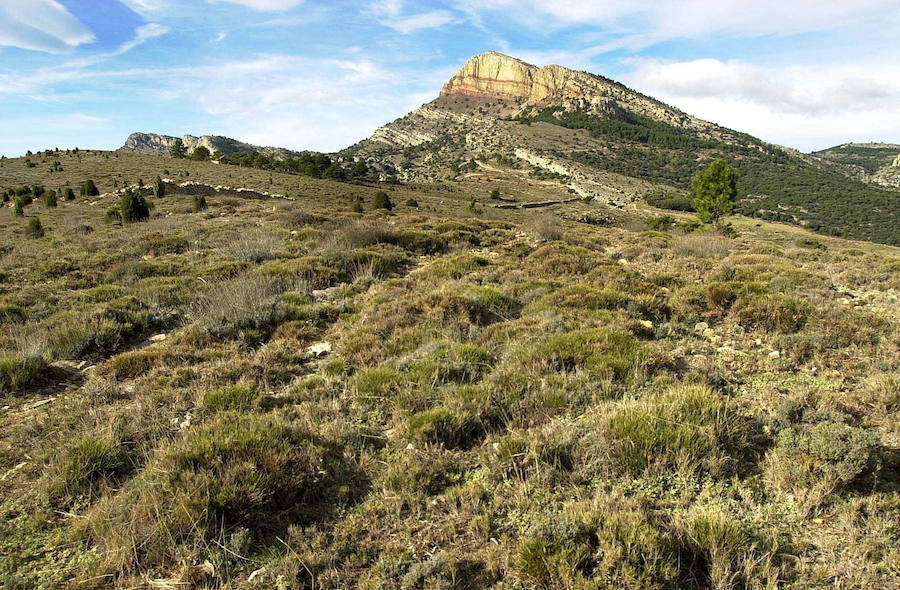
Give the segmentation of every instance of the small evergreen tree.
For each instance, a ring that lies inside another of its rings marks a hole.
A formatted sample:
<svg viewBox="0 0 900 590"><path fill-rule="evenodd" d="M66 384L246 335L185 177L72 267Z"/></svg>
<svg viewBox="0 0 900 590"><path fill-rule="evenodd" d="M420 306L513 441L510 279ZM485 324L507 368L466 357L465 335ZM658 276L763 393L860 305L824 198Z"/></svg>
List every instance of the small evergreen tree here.
<svg viewBox="0 0 900 590"><path fill-rule="evenodd" d="M187 149L184 145L182 139L176 139L170 149L170 153L171 157L180 159L186 157Z"/></svg>
<svg viewBox="0 0 900 590"><path fill-rule="evenodd" d="M89 179L82 183L80 190L81 197L85 197L98 196L100 193L93 180Z"/></svg>
<svg viewBox="0 0 900 590"><path fill-rule="evenodd" d="M139 222L149 220L149 208L146 200L140 192L127 188L120 199L120 208L121 222L126 223Z"/></svg>
<svg viewBox="0 0 900 590"><path fill-rule="evenodd" d="M35 185L31 187L31 192L34 198L40 198L45 192L45 188L41 185Z"/></svg>
<svg viewBox="0 0 900 590"><path fill-rule="evenodd" d="M75 195L73 190L71 187L67 187L63 189L63 195L65 200L67 201L71 201L75 199Z"/></svg>
<svg viewBox="0 0 900 590"><path fill-rule="evenodd" d="M373 209L380 209L393 210L393 204L390 199L387 193L383 191L378 191L375 195L373 202Z"/></svg>
<svg viewBox="0 0 900 590"><path fill-rule="evenodd" d="M39 218L37 217L32 217L29 221L26 231L26 235L31 238L36 239L43 237L45 233L44 229Z"/></svg>
<svg viewBox="0 0 900 590"><path fill-rule="evenodd" d="M499 190L500 189L495 189L491 191L490 195L490 199L493 200L498 200L501 198L501 194Z"/></svg>
<svg viewBox="0 0 900 590"><path fill-rule="evenodd" d="M351 210L355 213L360 213L360 214L364 212L363 204L360 200L356 200L353 204Z"/></svg>
<svg viewBox="0 0 900 590"><path fill-rule="evenodd" d="M153 182L152 187L152 192L155 198L162 198L165 194L165 186L160 176L156 176Z"/></svg>
<svg viewBox="0 0 900 590"><path fill-rule="evenodd" d="M49 190L44 196L45 206L53 208L57 207L57 196L55 190Z"/></svg>
<svg viewBox="0 0 900 590"><path fill-rule="evenodd" d="M712 223L718 228L719 222L722 217L731 213L736 203L738 174L725 160L717 159L711 163L708 167L694 175L692 182L692 190L694 203L699 220L705 223Z"/></svg>
<svg viewBox="0 0 900 590"><path fill-rule="evenodd" d="M193 198L192 209L194 213L199 212L207 209L208 207L205 196L201 195L194 195Z"/></svg>
<svg viewBox="0 0 900 590"><path fill-rule="evenodd" d="M14 215L18 217L24 216L24 209L25 205L22 197L16 197L14 201L13 211Z"/></svg>
<svg viewBox="0 0 900 590"><path fill-rule="evenodd" d="M418 208L419 206L418 202L414 199L411 198L406 201L406 206L414 208Z"/></svg>

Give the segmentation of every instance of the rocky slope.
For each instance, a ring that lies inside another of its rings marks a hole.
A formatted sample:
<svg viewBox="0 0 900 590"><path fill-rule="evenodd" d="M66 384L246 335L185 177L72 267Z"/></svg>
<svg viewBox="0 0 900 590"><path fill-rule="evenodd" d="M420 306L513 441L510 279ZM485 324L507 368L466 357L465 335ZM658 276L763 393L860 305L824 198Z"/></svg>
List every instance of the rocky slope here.
<svg viewBox="0 0 900 590"><path fill-rule="evenodd" d="M869 183L889 187L900 187L900 144L878 143L848 143L812 153L823 160L843 167L847 175Z"/></svg>
<svg viewBox="0 0 900 590"><path fill-rule="evenodd" d="M189 154L196 147L205 147L212 153L218 151L225 155L237 152L247 152L256 151L267 156L274 156L280 158L299 155L298 153L284 148L258 146L222 136L216 136L206 135L202 136L184 135L181 139ZM164 156L169 156L171 148L179 138L160 134L135 132L128 136L124 144L118 151Z"/></svg>

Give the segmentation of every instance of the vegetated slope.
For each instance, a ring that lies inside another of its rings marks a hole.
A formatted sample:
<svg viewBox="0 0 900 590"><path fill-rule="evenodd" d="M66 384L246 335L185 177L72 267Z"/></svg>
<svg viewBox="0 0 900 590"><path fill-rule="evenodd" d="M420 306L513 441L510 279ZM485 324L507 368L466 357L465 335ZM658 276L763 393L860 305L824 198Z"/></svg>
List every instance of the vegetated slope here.
<svg viewBox="0 0 900 590"><path fill-rule="evenodd" d="M9 588L184 586L246 588L730 588L798 587L895 588L900 492L897 488L900 249L821 236L791 226L734 217L738 238L680 233L678 221L645 208L623 213L580 200L535 212L470 206L474 191L502 185L505 196L517 189L496 180L413 187L366 187L202 162L94 152L60 156L63 173L4 160L0 186L73 184L94 177L101 192L169 170L168 175L287 194L295 201L209 197L205 210L177 191L155 200L151 220L123 227L102 223L112 195L27 205L24 218L0 209L0 319L2 330L0 436L0 580ZM47 233L37 240L26 235L28 222L39 216ZM606 219L606 213L629 217L606 226L573 220ZM394 209L375 209L376 195L385 188Z"/></svg>
<svg viewBox="0 0 900 590"><path fill-rule="evenodd" d="M860 144L850 143L837 146L811 154L824 160L842 165L849 168L849 173L865 181L892 187L900 187L900 144L868 143Z"/></svg>
<svg viewBox="0 0 900 590"><path fill-rule="evenodd" d="M742 173L740 211L748 215L806 225L820 232L900 245L900 192L861 182L855 169L842 160L802 154L696 118L603 77L558 66L539 68L492 51L472 58L444 87L438 99L376 131L372 137L344 151L343 155L373 160L394 167L403 179L438 179L476 172L482 164L509 166L555 177L577 193L620 204L639 199L643 194L605 192L608 173L636 178L679 190L687 190L691 176L713 158L724 157ZM570 130L566 135L555 134L533 122L547 123Z"/></svg>

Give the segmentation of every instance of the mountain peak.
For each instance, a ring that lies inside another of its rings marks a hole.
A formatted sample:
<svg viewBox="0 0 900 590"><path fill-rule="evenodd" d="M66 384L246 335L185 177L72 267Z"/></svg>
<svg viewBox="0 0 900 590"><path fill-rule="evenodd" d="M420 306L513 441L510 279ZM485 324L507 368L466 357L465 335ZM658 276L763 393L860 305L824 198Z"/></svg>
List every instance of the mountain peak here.
<svg viewBox="0 0 900 590"><path fill-rule="evenodd" d="M494 51L489 51L470 58L454 76L444 86L441 92L442 96L462 95L489 98L514 99L527 99L530 94L534 75L538 68L519 59Z"/></svg>

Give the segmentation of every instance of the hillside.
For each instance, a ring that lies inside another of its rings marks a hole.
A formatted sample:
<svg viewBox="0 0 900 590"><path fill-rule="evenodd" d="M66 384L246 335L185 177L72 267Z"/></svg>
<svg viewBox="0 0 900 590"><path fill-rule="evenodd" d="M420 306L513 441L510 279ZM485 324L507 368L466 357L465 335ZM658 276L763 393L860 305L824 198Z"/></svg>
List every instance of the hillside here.
<svg viewBox="0 0 900 590"><path fill-rule="evenodd" d="M891 187L900 187L900 145L895 144L873 143L858 144L854 143L849 143L812 153L818 158L844 166L849 169L848 173L864 181Z"/></svg>
<svg viewBox="0 0 900 590"><path fill-rule="evenodd" d="M660 183L607 171L596 178L627 207L572 197L566 187L592 166L559 156L574 172L533 175L494 159L439 183L351 184L268 170L131 153L82 151L0 161L0 187L62 189L93 179L100 195L31 202L20 217L0 208L0 580L3 588L464 589L628 588L632 589L895 588L900 584L900 381L900 247L816 235L798 226L734 216L734 239L694 230L689 214L652 209L637 197ZM103 222L125 185L147 184L157 175L172 179L147 221L124 226ZM518 137L602 143L589 131L536 120L530 125L483 115L479 120ZM375 208L384 191L394 208Z"/></svg>
<svg viewBox="0 0 900 590"><path fill-rule="evenodd" d="M222 136L205 135L201 136L185 135L181 138L159 134L135 132L129 135L118 152L156 155L161 156L170 156L172 148L180 138L188 154L198 147L204 147L212 154L218 152L226 156L238 153L244 153L257 152L266 156L280 158L296 157L302 153L283 148L258 146Z"/></svg>
<svg viewBox="0 0 900 590"><path fill-rule="evenodd" d="M604 77L556 66L540 68L502 54L490 52L471 58L443 88L438 98L404 117L382 127L369 138L341 152L348 157L363 158L395 169L401 179L421 181L454 178L491 166L509 169L511 174L550 177L577 194L621 205L636 202L654 191L686 191L691 177L707 161L723 157L741 172L741 212L747 215L803 225L820 232L900 245L900 192L862 182L848 163L796 152L694 117Z"/></svg>

